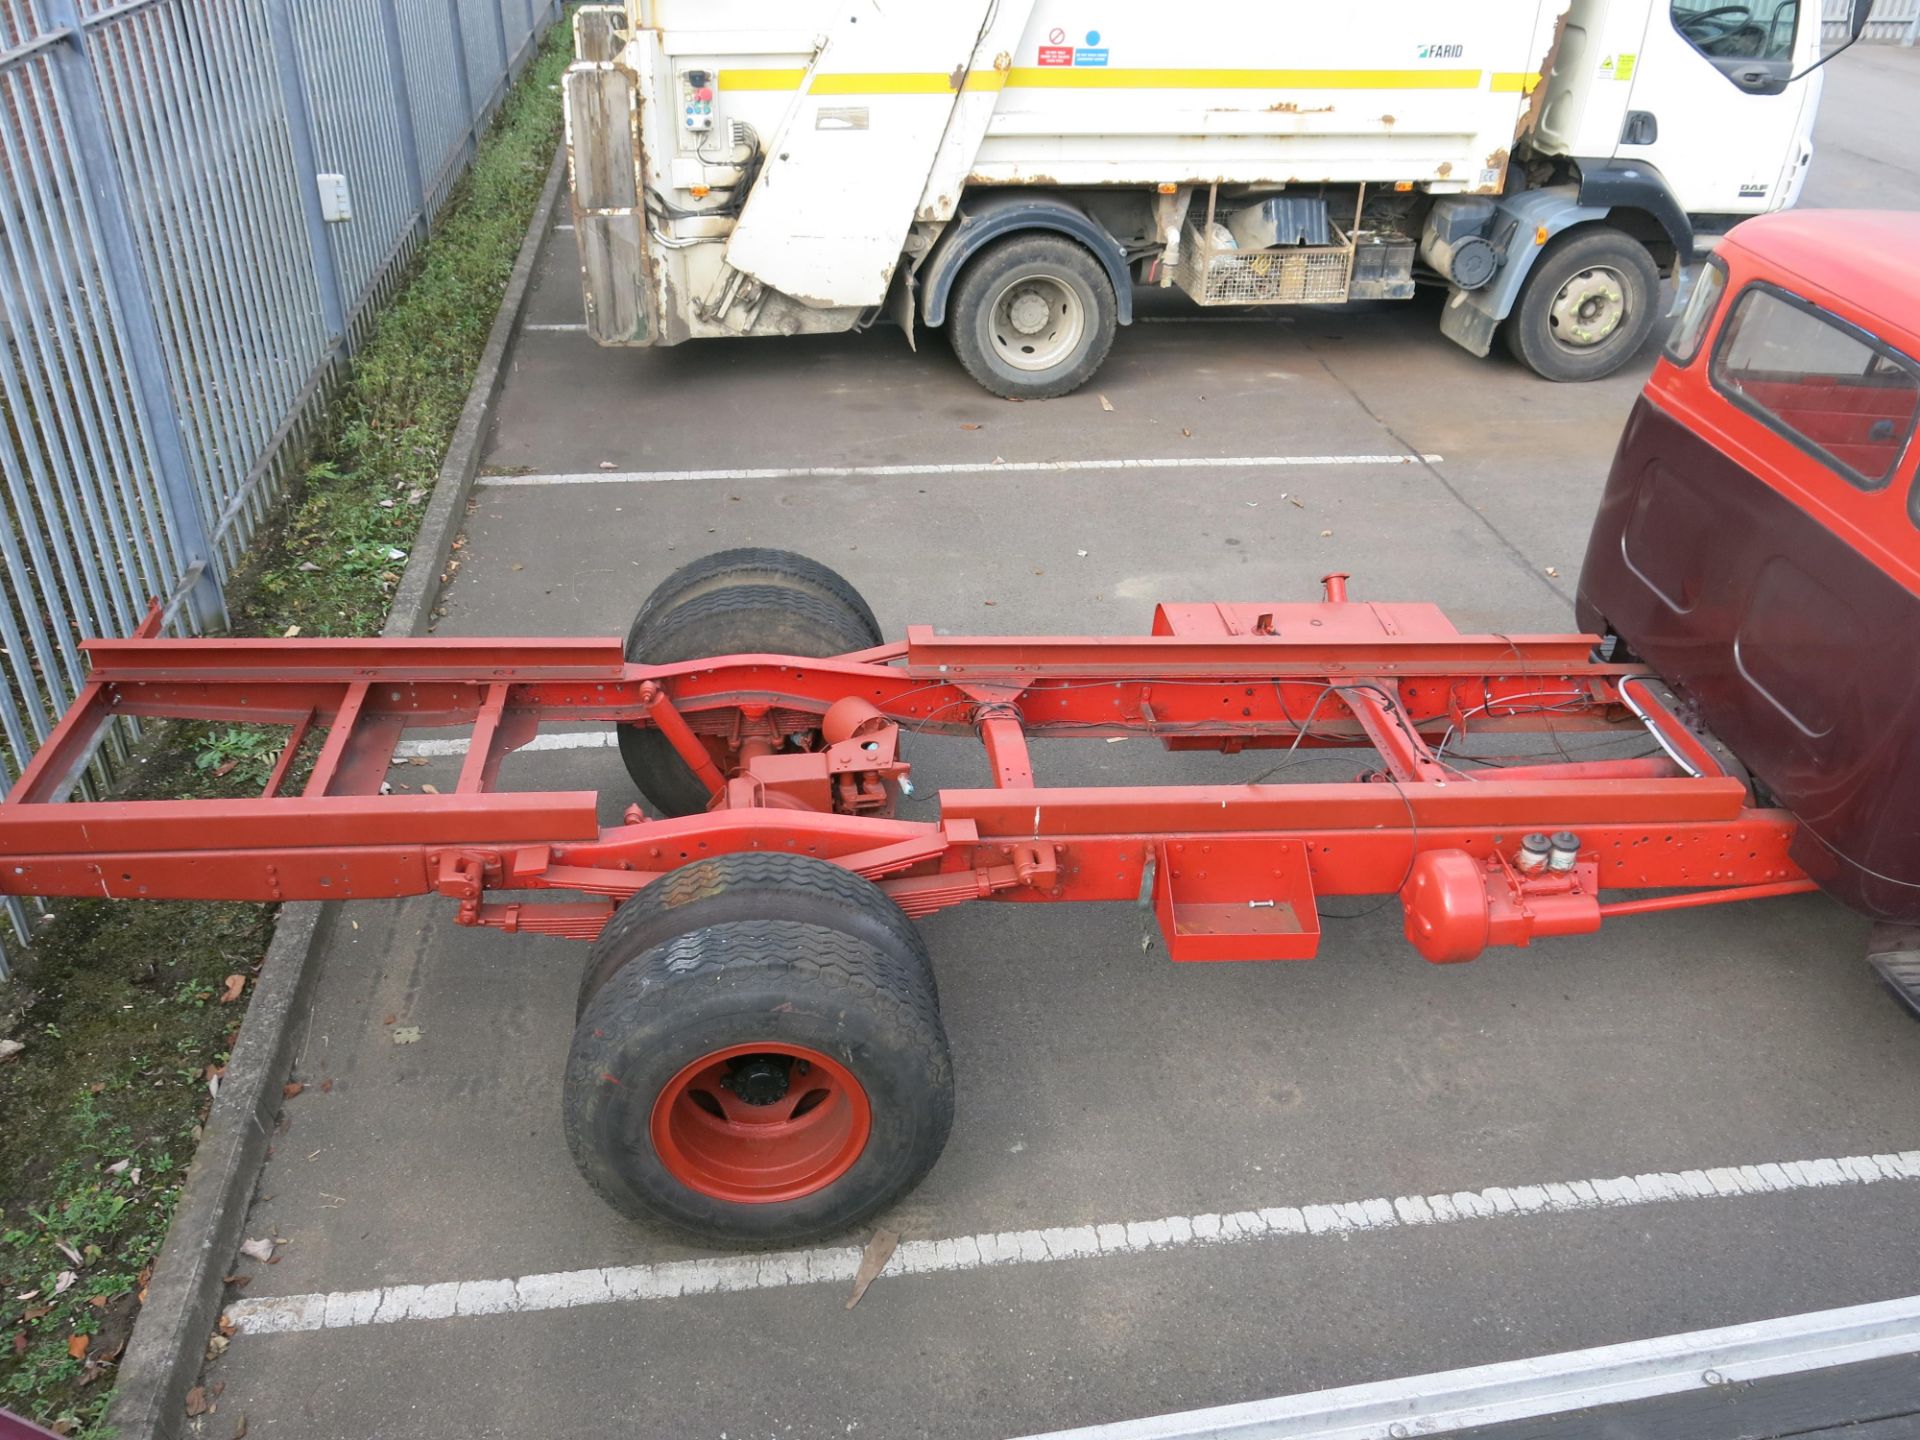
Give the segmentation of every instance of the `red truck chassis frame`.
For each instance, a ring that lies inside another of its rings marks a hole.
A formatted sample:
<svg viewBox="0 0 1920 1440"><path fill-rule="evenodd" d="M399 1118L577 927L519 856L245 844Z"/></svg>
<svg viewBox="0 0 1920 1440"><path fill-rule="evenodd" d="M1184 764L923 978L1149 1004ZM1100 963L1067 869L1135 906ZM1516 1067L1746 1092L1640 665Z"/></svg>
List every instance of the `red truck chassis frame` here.
<svg viewBox="0 0 1920 1440"><path fill-rule="evenodd" d="M89 642L90 680L0 808L0 892L19 895L248 900L367 899L439 892L458 903L460 923L593 939L620 900L684 862L731 851L786 851L822 857L872 879L914 917L969 900L1139 900L1153 906L1175 960L1309 958L1318 944L1317 896L1400 895L1409 938L1430 961L1469 960L1487 945L1597 929L1604 917L1815 889L1787 852L1797 824L1786 811L1754 807L1738 766L1686 721L1645 666L1596 662L1590 635L1460 635L1433 605L1351 602L1337 574L1317 603L1161 605L1149 637L951 637L914 626L904 642L823 660L746 654L658 667L626 663L619 639L168 640L151 619L132 640ZM67 800L115 716L285 725L291 737L257 798L80 803ZM714 797L706 814L601 825L593 792L498 791L501 762L546 724L655 726ZM1153 737L1171 749L1276 750L1275 775L1305 751L1344 747L1376 752L1377 767L1348 782L1051 788L1035 777L1030 738ZM992 786L940 792L937 821L892 819L893 797L908 786L901 731L980 737ZM457 784L446 794L382 793L403 735L453 727L471 731ZM1452 746L1495 731L1549 736L1557 754L1467 760ZM1563 737L1639 733L1651 742L1643 757L1579 761ZM303 740L325 738L299 793L283 793ZM1603 904L1602 889L1673 892Z"/></svg>

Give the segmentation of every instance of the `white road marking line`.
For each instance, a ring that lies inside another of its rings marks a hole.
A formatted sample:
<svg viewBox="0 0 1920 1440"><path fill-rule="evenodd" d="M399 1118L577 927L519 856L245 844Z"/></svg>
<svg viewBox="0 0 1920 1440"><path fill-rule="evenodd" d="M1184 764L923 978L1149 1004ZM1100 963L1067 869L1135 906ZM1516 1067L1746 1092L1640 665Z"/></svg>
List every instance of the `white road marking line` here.
<svg viewBox="0 0 1920 1440"><path fill-rule="evenodd" d="M980 462L655 471L498 475L478 477L476 484L487 487L582 485L717 480L772 480L806 478L889 477L954 474L1041 473L1219 468L1248 469L1387 466L1442 463L1441 454L1395 454L1205 457L1168 457L1034 461Z"/></svg>
<svg viewBox="0 0 1920 1440"><path fill-rule="evenodd" d="M575 228L573 223L559 223L554 226L554 230L572 232Z"/></svg>
<svg viewBox="0 0 1920 1440"><path fill-rule="evenodd" d="M585 323L525 323L522 327L524 331L555 333L575 333L584 332L588 329Z"/></svg>
<svg viewBox="0 0 1920 1440"><path fill-rule="evenodd" d="M898 1277L1135 1254L1282 1237L1356 1233L1471 1220L1613 1209L1651 1204L1920 1179L1920 1150L1894 1153L1482 1189L1478 1191L1263 1208L1259 1210L994 1233L900 1243L884 1273ZM418 1320L485 1316L851 1281L863 1253L855 1246L577 1270L500 1279L391 1286L365 1290L241 1299L228 1308L228 1318L246 1334L284 1333Z"/></svg>
<svg viewBox="0 0 1920 1440"><path fill-rule="evenodd" d="M615 731L560 733L537 735L512 753L603 748L612 747L616 742ZM394 756L401 759L443 757L465 755L471 745L468 737L425 739L401 742L395 749Z"/></svg>
<svg viewBox="0 0 1920 1440"><path fill-rule="evenodd" d="M1411 1435L1435 1435L1615 1407L1644 1399L1792 1375L1910 1354L1920 1342L1920 1297L1910 1297L1537 1357L1031 1436L1025 1440L1384 1440ZM1618 1434L1636 1432L1631 1416L1614 1413ZM1675 1434L1671 1421L1664 1427L1647 1416L1651 1429Z"/></svg>

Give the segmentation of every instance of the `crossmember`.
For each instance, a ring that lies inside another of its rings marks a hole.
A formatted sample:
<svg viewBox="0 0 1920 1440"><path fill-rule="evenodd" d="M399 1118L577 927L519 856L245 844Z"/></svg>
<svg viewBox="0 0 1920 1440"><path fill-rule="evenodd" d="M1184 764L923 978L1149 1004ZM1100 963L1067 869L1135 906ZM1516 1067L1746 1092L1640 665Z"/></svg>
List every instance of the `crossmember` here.
<svg viewBox="0 0 1920 1440"><path fill-rule="evenodd" d="M130 640L89 642L90 680L0 809L0 894L160 899L362 899L438 893L456 901L461 923L593 939L618 902L684 862L733 851L785 851L823 857L876 881L912 916L973 900L1138 900L1154 909L1175 960L1308 958L1318 945L1320 896L1400 896L1411 941L1432 961L1468 960L1485 946L1595 929L1607 916L1813 889L1788 853L1796 822L1784 811L1753 806L1745 777L1682 718L1646 667L1597 661L1589 635L1461 635L1433 605L1353 602L1337 574L1317 603L1160 605L1149 636L955 638L912 627L903 643L822 659L753 653L658 667L627 663L618 639L168 640L152 621ZM248 798L82 802L72 796L96 746L122 716L285 726L288 740L262 793ZM654 727L712 795L706 813L658 820L631 806L618 824L602 825L596 793L500 790L502 761L548 725ZM1283 752L1253 783L1060 788L1043 783L1030 739L1147 737L1171 749ZM902 732L978 737L989 785L940 792L937 820L896 819L894 801L912 785ZM403 738L468 734L458 783L446 794L391 793L388 774ZM1302 751L1370 751L1368 767L1338 783L1277 780ZM1547 735L1559 754L1463 758L1465 736ZM1641 735L1648 753L1628 759L1576 760L1561 737ZM1666 892L1608 903L1604 890ZM312 768L291 784L303 747Z"/></svg>

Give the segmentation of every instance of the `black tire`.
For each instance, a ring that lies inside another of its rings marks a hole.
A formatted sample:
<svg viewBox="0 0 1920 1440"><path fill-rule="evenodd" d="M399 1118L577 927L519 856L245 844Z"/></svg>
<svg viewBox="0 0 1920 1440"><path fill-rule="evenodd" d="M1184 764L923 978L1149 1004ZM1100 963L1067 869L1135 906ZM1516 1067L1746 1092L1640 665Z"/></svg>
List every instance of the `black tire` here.
<svg viewBox="0 0 1920 1440"><path fill-rule="evenodd" d="M953 292L946 323L952 346L966 371L990 393L1021 400L1061 397L1081 387L1096 373L1110 349L1117 323L1117 304L1111 278L1097 257L1080 243L1055 234L1015 235L989 246L967 264ZM1026 336L1007 323L1006 308L1022 297L1014 288L1029 280L1037 282L1036 304L1046 304L1040 330ZM1058 360L1041 368L1028 368L1007 358L1024 351L1044 359L1051 343L1059 348ZM1040 297L1047 291L1055 297L1049 304ZM1078 314L1077 334L1070 319Z"/></svg>
<svg viewBox="0 0 1920 1440"><path fill-rule="evenodd" d="M565 1137L582 1175L612 1206L633 1219L667 1225L703 1243L737 1246L794 1244L844 1232L894 1202L919 1182L937 1161L952 1125L953 1079L946 1038L930 991L913 965L841 931L788 920L725 923L678 936L622 967L592 1000L573 1038L563 1091ZM740 1045L810 1052L847 1072L870 1111L870 1130L847 1166L807 1194L765 1200L720 1198L677 1174L663 1157L654 1128L656 1105L688 1069Z"/></svg>
<svg viewBox="0 0 1920 1440"><path fill-rule="evenodd" d="M858 616L877 646L884 638L871 608L853 585L831 568L798 553L771 548L747 547L714 552L680 567L656 586L634 619L627 638L627 652L631 659L641 633L650 618L694 597L728 585L749 584L783 585L838 602Z"/></svg>
<svg viewBox="0 0 1920 1440"><path fill-rule="evenodd" d="M1660 276L1651 256L1642 244L1617 230L1601 227L1570 232L1553 241L1536 261L1502 330L1508 351L1539 376L1559 383L1603 379L1626 365L1640 349L1659 318ZM1595 275L1593 298L1604 334L1589 344L1574 340L1574 332L1555 311L1562 290L1584 275ZM1604 318L1615 304L1616 296L1620 317L1606 330Z"/></svg>
<svg viewBox="0 0 1920 1440"><path fill-rule="evenodd" d="M626 654L630 661L655 665L741 653L773 653L818 659L868 648L875 642L866 621L847 603L783 585L724 585L660 608L634 636ZM653 727L618 726L618 742L625 766L640 792L665 816L679 816L704 812L711 796L663 735Z"/></svg>
<svg viewBox="0 0 1920 1440"><path fill-rule="evenodd" d="M933 988L932 962L917 928L896 903L870 881L842 867L810 855L749 851L696 860L654 880L622 904L591 947L576 1006L576 1020L612 975L643 953L681 934L724 922L788 919L822 926L855 936L922 971Z"/></svg>

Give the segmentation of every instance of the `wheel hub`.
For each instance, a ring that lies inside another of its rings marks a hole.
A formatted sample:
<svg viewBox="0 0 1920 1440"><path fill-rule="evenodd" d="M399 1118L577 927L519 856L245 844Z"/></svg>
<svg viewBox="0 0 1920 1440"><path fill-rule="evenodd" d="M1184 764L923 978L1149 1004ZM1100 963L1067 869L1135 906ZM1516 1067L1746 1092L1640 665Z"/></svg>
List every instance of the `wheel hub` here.
<svg viewBox="0 0 1920 1440"><path fill-rule="evenodd" d="M1550 320L1555 338L1567 346L1586 348L1600 344L1619 330L1626 317L1625 285L1619 274L1610 268L1596 267L1574 274L1558 292L1550 309Z"/></svg>
<svg viewBox="0 0 1920 1440"><path fill-rule="evenodd" d="M1011 300L1008 307L1009 319L1014 329L1025 335L1038 334L1046 324L1050 314L1050 306L1047 300L1030 288L1021 292Z"/></svg>
<svg viewBox="0 0 1920 1440"><path fill-rule="evenodd" d="M805 1063L765 1054L744 1057L733 1063L733 1069L718 1082L749 1106L762 1107L774 1104L787 1096L790 1083L790 1065L797 1068Z"/></svg>
<svg viewBox="0 0 1920 1440"><path fill-rule="evenodd" d="M987 314L987 339L1001 360L1014 369L1039 373L1071 361L1088 326L1087 308L1079 292L1062 277L1042 271L1031 271L1011 277L1000 289Z"/></svg>

